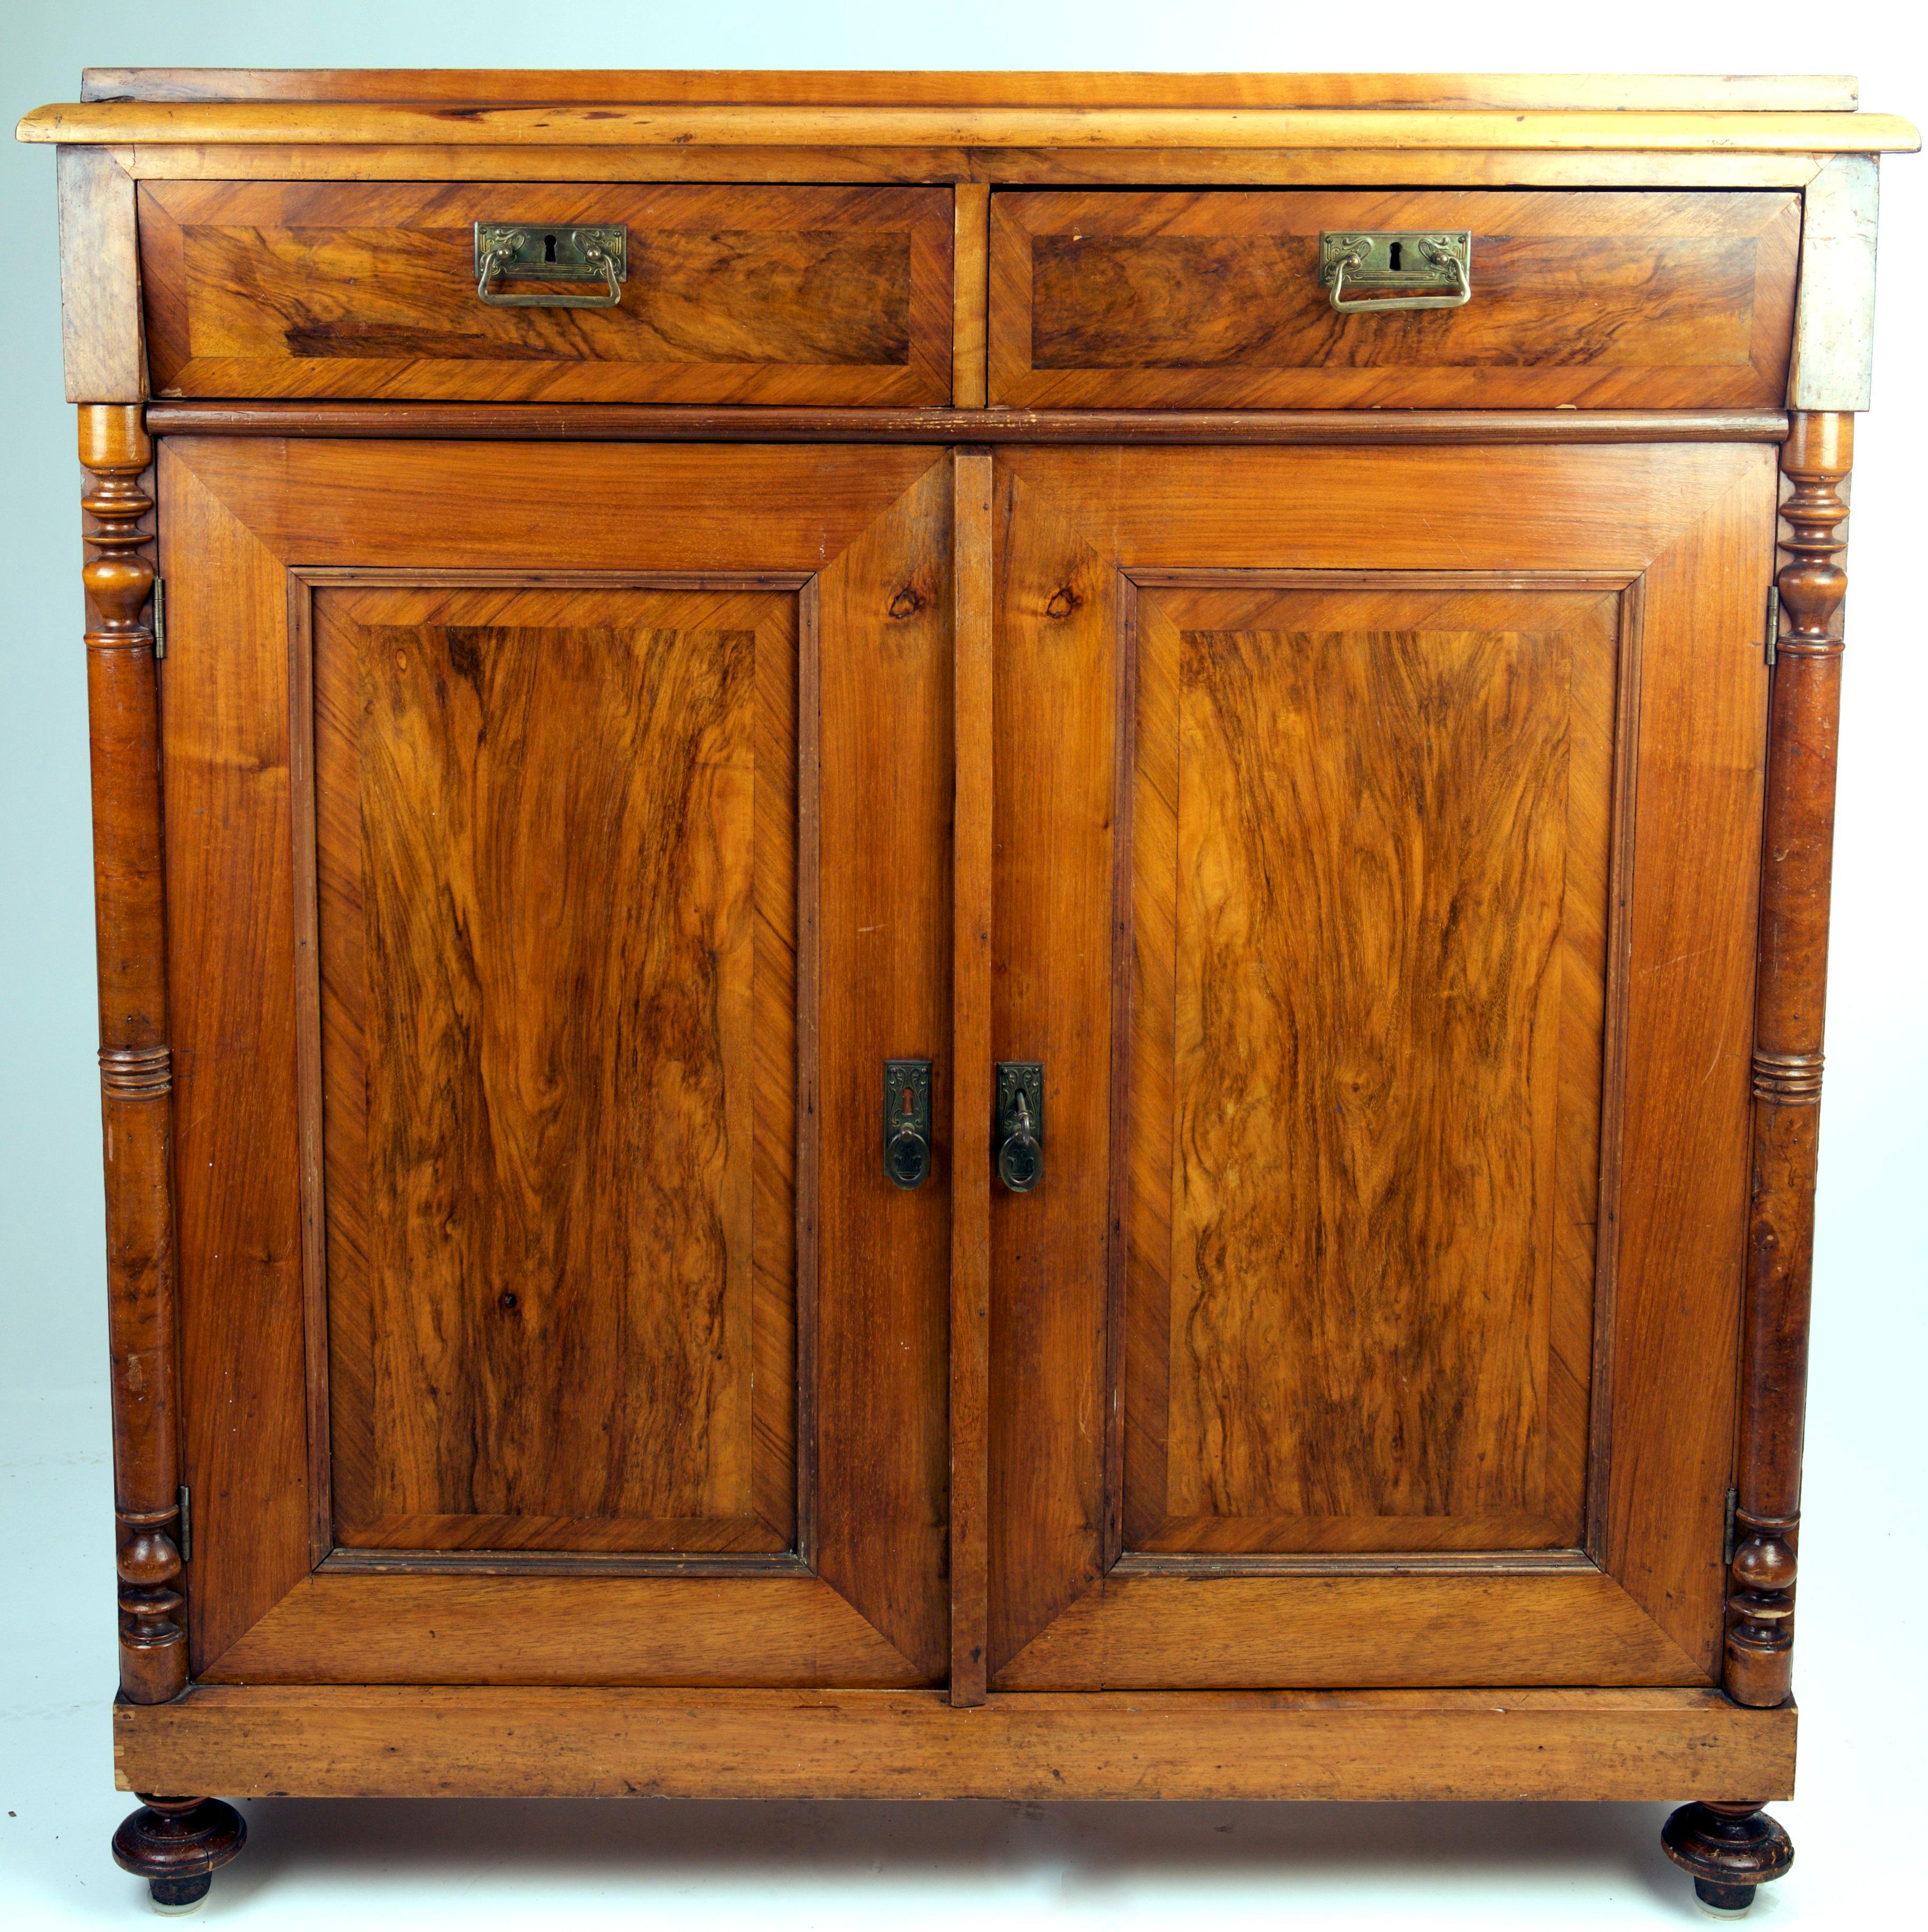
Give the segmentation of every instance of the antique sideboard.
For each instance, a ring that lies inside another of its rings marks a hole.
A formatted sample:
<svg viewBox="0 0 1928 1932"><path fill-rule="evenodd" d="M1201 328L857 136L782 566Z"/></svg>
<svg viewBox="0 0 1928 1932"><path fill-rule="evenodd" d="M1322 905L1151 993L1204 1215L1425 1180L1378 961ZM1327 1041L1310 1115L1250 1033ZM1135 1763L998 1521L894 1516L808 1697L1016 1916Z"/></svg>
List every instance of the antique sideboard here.
<svg viewBox="0 0 1928 1932"><path fill-rule="evenodd" d="M1740 1910L1792 1855L1762 1804L1793 1789L1792 1650L1847 504L1855 413L1869 405L1878 155L1919 143L1837 78L103 70L19 130L57 147L67 394L78 410L91 740L121 1634L117 1772L142 1799L113 1848L163 1906L191 1906L244 1835L229 1798L259 1794L1680 1799L1664 1842L1711 1907Z"/></svg>

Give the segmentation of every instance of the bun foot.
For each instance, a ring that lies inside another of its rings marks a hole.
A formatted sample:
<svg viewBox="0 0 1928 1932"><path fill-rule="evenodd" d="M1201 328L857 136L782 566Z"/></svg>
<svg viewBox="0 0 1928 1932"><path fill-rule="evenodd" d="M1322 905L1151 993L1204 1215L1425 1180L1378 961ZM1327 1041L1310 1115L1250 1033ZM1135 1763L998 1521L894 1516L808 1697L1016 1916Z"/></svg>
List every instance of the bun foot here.
<svg viewBox="0 0 1928 1932"><path fill-rule="evenodd" d="M1694 1878L1696 1897L1705 1911L1718 1917L1739 1916L1752 1906L1758 1886L1784 1876L1793 1862L1793 1848L1786 1832L1755 1802L1709 1802L1687 1804L1672 1813L1662 1830L1663 1845L1670 1858Z"/></svg>
<svg viewBox="0 0 1928 1932"><path fill-rule="evenodd" d="M124 1820L114 1834L112 1849L115 1861L122 1869L147 1880L154 1910L164 1914L185 1913L197 1909L208 1895L213 1873L239 1853L247 1839L244 1822L232 1807L218 1799L140 1795L143 1806Z"/></svg>

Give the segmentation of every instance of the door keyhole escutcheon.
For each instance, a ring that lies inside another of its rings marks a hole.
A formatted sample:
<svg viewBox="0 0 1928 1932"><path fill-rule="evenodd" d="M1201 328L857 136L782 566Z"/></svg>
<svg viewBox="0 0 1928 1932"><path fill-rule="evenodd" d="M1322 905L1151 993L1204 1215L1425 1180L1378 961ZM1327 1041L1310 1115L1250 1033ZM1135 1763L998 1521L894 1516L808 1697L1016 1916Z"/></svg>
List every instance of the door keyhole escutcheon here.
<svg viewBox="0 0 1928 1932"><path fill-rule="evenodd" d="M884 1065L884 1167L886 1178L898 1188L908 1192L921 1186L931 1173L931 1080L932 1063L927 1060L888 1060Z"/></svg>

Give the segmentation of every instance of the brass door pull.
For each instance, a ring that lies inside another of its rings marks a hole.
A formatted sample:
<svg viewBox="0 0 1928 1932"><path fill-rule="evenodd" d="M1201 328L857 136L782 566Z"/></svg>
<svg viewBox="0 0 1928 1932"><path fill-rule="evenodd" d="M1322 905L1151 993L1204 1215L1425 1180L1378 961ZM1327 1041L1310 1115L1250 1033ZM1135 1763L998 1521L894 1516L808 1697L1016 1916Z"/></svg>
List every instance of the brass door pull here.
<svg viewBox="0 0 1928 1932"><path fill-rule="evenodd" d="M475 265L478 298L489 305L564 308L612 308L620 305L622 283L628 278L627 232L625 225L576 226L477 221L474 225ZM537 282L559 286L538 292L505 293L499 285L505 281ZM603 285L592 292L583 288L592 283Z"/></svg>
<svg viewBox="0 0 1928 1932"><path fill-rule="evenodd" d="M888 1060L885 1064L884 1103L884 1167L886 1178L898 1188L907 1191L919 1187L931 1173L932 1156L930 1136L931 1062L927 1060Z"/></svg>
<svg viewBox="0 0 1928 1932"><path fill-rule="evenodd" d="M1452 232L1321 233L1319 248L1319 281L1328 290L1331 308L1343 313L1457 308L1471 300L1471 231ZM1354 292L1354 299L1344 298L1348 287Z"/></svg>
<svg viewBox="0 0 1928 1932"><path fill-rule="evenodd" d="M1035 1190L1042 1180L1043 1070L1040 1063L1007 1062L997 1064L994 1136L996 1172L1001 1184L1012 1193L1026 1193Z"/></svg>

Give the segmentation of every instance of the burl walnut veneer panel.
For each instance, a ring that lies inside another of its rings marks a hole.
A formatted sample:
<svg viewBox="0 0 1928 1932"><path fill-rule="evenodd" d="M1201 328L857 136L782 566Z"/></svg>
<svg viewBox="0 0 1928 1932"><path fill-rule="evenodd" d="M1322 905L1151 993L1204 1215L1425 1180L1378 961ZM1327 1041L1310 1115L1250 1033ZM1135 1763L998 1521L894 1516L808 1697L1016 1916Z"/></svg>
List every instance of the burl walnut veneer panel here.
<svg viewBox="0 0 1928 1932"><path fill-rule="evenodd" d="M784 1550L794 1526L796 592L778 590L322 586L314 596L313 640L334 1490L340 1540L359 1546Z"/></svg>
<svg viewBox="0 0 1928 1932"><path fill-rule="evenodd" d="M1397 580L1369 586L1144 587L1135 599L1137 692L1131 846L1135 902L1127 1309L1126 1546L1150 1552L1574 1546L1583 1535L1617 718L1624 620L1618 587L1528 578L1500 588Z"/></svg>

